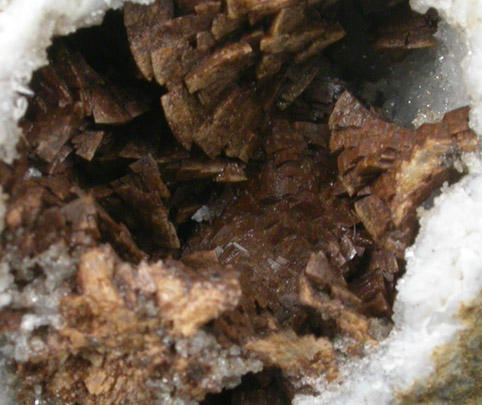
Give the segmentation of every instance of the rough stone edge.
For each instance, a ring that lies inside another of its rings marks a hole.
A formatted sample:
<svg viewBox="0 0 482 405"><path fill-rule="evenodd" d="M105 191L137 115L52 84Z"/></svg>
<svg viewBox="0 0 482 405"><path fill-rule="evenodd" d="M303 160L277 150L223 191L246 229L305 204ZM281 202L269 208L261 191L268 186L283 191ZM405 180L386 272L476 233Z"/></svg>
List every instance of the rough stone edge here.
<svg viewBox="0 0 482 405"><path fill-rule="evenodd" d="M455 341L451 344L447 344L439 347L434 351L432 360L435 365L435 372L428 379L414 383L410 389L397 395L397 401L402 405L419 404L423 405L442 404L458 404L479 405L482 397L482 381L480 377L482 372L482 293L478 298L471 303L463 305L459 313L458 317L464 325L464 329L458 333Z"/></svg>

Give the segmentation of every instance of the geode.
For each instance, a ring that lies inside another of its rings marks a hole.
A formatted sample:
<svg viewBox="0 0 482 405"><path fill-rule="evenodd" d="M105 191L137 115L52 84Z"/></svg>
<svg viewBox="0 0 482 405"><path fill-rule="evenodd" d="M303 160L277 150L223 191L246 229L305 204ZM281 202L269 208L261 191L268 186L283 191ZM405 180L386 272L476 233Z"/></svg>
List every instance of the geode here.
<svg viewBox="0 0 482 405"><path fill-rule="evenodd" d="M390 331L398 281L406 270L406 249L413 244L419 228L417 213L424 204L428 207L441 186L456 183L467 171L465 154L478 151L478 138L469 126L469 106L450 111L438 122L407 129L388 120L379 101L365 95L364 80L383 77L391 66L402 62L411 52L429 52L436 44L437 14L433 9L423 15L412 12L405 1L382 2L247 0L206 1L157 0L149 5L127 3L121 13L110 13L100 27L55 40L48 52L49 64L34 74L28 108L20 123L23 132L14 164L0 163L0 184L7 195L1 244L2 295L0 315L5 357L19 378L16 399L26 402L105 404L118 403L287 403L297 396L320 393L319 379L329 382L340 378L340 366L371 353ZM363 49L374 71L367 75L358 69L352 47ZM403 395L403 401L415 401L416 392Z"/></svg>

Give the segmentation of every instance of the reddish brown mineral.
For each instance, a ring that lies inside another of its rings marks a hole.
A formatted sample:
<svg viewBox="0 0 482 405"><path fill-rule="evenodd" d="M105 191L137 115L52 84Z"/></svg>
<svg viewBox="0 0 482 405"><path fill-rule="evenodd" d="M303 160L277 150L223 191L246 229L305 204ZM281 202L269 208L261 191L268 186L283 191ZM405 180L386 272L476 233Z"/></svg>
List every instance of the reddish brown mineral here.
<svg viewBox="0 0 482 405"><path fill-rule="evenodd" d="M5 226L0 238L0 271L6 286L0 310L0 331L21 382L19 399L25 403L139 404L168 403L287 404L298 391L309 389L306 377L337 379L339 359L362 354L367 346L377 345L373 324L390 325L396 282L404 270L403 251L413 242L417 228L416 210L445 182L461 176L452 167L464 168L458 157L479 147L474 133L467 127L468 108L448 112L442 122L410 130L389 123L373 108L365 107L349 90L359 95L359 81L348 83L336 56L352 38L352 27L340 17L346 2L311 0L157 0L146 6L127 3L122 14L111 13L101 27L56 40L49 52L50 64L37 72L31 84L35 92L21 125L25 134L18 148L19 158L12 167L0 162L0 184L6 199ZM435 16L406 13L406 1L363 1L355 11L366 22L369 43L377 50L391 50L391 62L399 59L398 51L434 46ZM372 50L376 63L388 63Z"/></svg>
<svg viewBox="0 0 482 405"><path fill-rule="evenodd" d="M478 143L476 135L468 127L468 108L463 108L447 113L440 124L424 124L415 131L410 131L388 123L368 110L350 94L346 92L339 99L330 118L329 124L333 134L330 141L330 148L333 152L342 151L337 160L341 181L350 196L359 195L364 197L355 203L356 213L367 230L380 245L402 257L404 251L413 241L416 228L416 208L450 177L450 166L446 163L462 153L475 151Z"/></svg>

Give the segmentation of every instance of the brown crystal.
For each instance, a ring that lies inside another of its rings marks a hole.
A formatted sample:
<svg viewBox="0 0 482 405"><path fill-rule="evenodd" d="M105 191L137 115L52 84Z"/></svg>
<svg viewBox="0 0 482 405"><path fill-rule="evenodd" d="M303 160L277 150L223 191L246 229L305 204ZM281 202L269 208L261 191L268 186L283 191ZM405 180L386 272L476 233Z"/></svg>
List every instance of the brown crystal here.
<svg viewBox="0 0 482 405"><path fill-rule="evenodd" d="M348 83L336 57L353 38L352 26L340 17L346 4L335 1L299 0L156 0L151 5L126 4L123 11L124 31L119 13L98 29L95 42L80 34L57 40L49 51L50 64L37 72L31 84L35 92L21 125L25 135L18 147L19 159L12 167L0 162L0 185L8 195L0 258L14 300L0 309L0 333L24 357L15 358L24 403L35 403L39 386L47 403L83 403L88 404L197 402L243 404L285 404L314 378L337 379L339 361L377 344L372 328L374 321L390 325L397 279L404 273L403 251L413 242L418 227L416 211L445 182L460 178L453 168L464 169L458 157L479 147L475 135L469 128L467 107L447 113L441 123L406 129L388 122L376 107L366 107L346 89L360 91L358 81ZM434 46L435 16L407 13L405 1L363 1L355 11L365 21L370 45L381 53L368 56L378 63L396 62L412 49ZM114 50L98 47L105 32ZM34 324L32 332L21 325Z"/></svg>

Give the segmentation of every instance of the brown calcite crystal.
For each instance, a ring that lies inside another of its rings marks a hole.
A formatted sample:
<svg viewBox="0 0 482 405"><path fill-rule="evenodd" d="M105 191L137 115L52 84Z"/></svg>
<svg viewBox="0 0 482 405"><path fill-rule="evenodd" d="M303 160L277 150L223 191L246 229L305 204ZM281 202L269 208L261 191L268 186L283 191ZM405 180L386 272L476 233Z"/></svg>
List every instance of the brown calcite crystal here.
<svg viewBox="0 0 482 405"><path fill-rule="evenodd" d="M350 94L346 92L339 99L330 118L329 124L332 131L330 148L333 152L342 151L338 158L338 165L341 181L350 196L359 195L364 197L355 203L355 210L366 229L379 244L403 258L403 251L413 242L416 226L416 208L429 197L432 192L450 179L450 160L465 152L473 152L477 149L478 141L475 133L470 130L468 124L468 108L463 108L447 113L440 124L424 124L415 131L410 131L388 123L366 108Z"/></svg>
<svg viewBox="0 0 482 405"><path fill-rule="evenodd" d="M339 364L376 346L380 327L390 329L396 281L405 272L404 251L413 241L417 230L417 209L446 181L456 180L464 169L459 156L478 148L476 136L468 127L468 108L448 112L440 123L409 130L388 122L375 106L364 106L359 82L347 80L334 55L350 40L350 26L339 18L345 1L243 0L212 1L158 0L149 5L126 4L121 15L113 13L99 28L93 28L96 41L86 31L55 40L49 52L49 65L37 71L31 85L35 92L21 124L24 136L18 147L19 158L12 166L0 162L0 186L7 193L5 227L0 237L0 266L8 271L12 301L0 309L0 333L11 349L10 357L21 381L18 398L25 403L140 404L163 403L287 404L297 392L310 392L309 378L337 379ZM363 1L355 11L365 20L370 47L387 52L434 46L435 17L405 13L405 1ZM396 63L401 54L387 59L374 53L377 63Z"/></svg>
<svg viewBox="0 0 482 405"><path fill-rule="evenodd" d="M195 270L179 262L168 261L149 264L143 263L135 267L121 262L109 246L101 246L85 251L80 257L76 280L78 292L61 298L60 309L66 324L57 332L46 337L47 348L35 357L37 379L40 370L49 383L45 386L48 397L68 399L84 403L98 403L105 404L129 401L148 403L156 398L168 399L174 391L179 398L202 399L207 386L216 391L223 387L225 375L215 375L222 362L231 363L229 378L235 378L249 371L257 371L260 365L254 360L250 360L246 352L238 348L233 352L233 346L222 346L199 330L200 326L237 305L240 294L240 287L234 269L221 267L213 263ZM176 349L170 346L176 341Z"/></svg>
<svg viewBox="0 0 482 405"><path fill-rule="evenodd" d="M385 57L391 60L399 59L406 55L408 50L431 48L437 46L437 41L434 36L437 26L437 14L431 11L424 15L418 14L412 11L408 5L405 4L400 7L391 16L377 24L372 29L371 37L372 47L379 52Z"/></svg>

